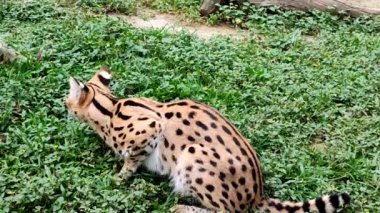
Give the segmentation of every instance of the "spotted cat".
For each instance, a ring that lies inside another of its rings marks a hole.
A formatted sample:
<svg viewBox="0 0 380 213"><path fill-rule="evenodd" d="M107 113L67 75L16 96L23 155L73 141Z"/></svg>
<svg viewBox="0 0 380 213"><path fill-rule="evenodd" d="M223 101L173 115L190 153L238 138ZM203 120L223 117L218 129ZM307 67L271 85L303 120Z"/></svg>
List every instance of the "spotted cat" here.
<svg viewBox="0 0 380 213"><path fill-rule="evenodd" d="M261 211L294 213L315 211L323 213L328 212L335 212L340 208L349 203L350 199L349 195L345 193L326 196L304 202L281 201L264 196L262 173L257 154L248 141L231 123L216 110L204 104L191 100L180 100L167 103L162 103L146 98L137 98L117 99L111 93L109 86L111 79L111 72L105 68L101 68L85 85L74 78L70 78L70 91L65 103L69 111L78 118L88 123L100 136L110 148L123 158L124 163L119 174L122 178L127 179L143 164L147 169L162 175L168 175L173 183L174 191L183 195L191 195L198 199L204 208L181 205L173 206L173 212L213 212L217 211L232 212L244 212L250 209L257 209Z"/></svg>

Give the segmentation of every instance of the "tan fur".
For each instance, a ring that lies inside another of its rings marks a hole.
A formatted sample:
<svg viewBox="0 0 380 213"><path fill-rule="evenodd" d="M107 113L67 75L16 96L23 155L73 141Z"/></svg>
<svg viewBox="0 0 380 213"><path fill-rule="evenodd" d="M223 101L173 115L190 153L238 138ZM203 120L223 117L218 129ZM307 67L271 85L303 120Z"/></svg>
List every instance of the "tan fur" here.
<svg viewBox="0 0 380 213"><path fill-rule="evenodd" d="M123 158L124 164L119 174L123 178L129 178L140 165L144 165L150 170L162 175L168 175L172 181L175 191L183 195L191 195L197 198L205 209L179 205L173 208L177 212L200 212L223 211L236 212L245 211L252 208L257 208L263 211L278 212L303 212L308 209L304 205L309 205L311 210L318 210L317 206L326 205L326 212L334 212L336 208L330 203L339 200L334 204L340 206L348 199L345 195L332 197L330 201L330 196L324 197L316 205L316 200L296 203L287 201L283 202L273 199L264 198L262 175L257 154L248 141L230 122L211 107L191 100L180 100L167 103L162 103L145 98L116 99L110 94L109 83L111 72L107 69L101 68L83 88L77 86L75 81L71 81L70 97L65 101L69 111L89 124L111 148ZM73 98L80 90L79 100Z"/></svg>

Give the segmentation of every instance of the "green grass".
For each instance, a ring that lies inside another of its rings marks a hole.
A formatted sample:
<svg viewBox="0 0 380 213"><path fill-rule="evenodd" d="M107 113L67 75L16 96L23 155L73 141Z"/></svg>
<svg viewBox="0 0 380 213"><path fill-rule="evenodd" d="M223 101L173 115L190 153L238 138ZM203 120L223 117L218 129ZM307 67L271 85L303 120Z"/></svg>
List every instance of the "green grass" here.
<svg viewBox="0 0 380 213"><path fill-rule="evenodd" d="M247 19L248 27L263 36L262 40L233 41L223 38L205 41L183 33L174 35L158 30L139 31L122 21L87 13L91 0L86 6L50 0L34 0L24 4L17 1L8 1L0 7L0 38L29 58L27 62L0 66L0 176L0 212L54 211L117 212L125 209L130 212L164 212L177 202L193 203L192 199L183 199L171 193L166 179L141 170L127 183L118 186L111 178L120 169L122 161L115 156L89 128L67 115L62 102L68 91L68 77L72 75L86 80L102 65L111 66L115 80L112 87L116 95L122 97L144 96L164 101L180 98L196 99L215 107L232 120L257 149L265 173L266 195L283 199L302 200L337 191L348 191L354 199L349 212L380 212L380 35L377 19L363 18L354 20L322 13L302 13L277 10L273 12L252 10L247 14L257 19ZM40 47L45 48L45 55L41 63L35 60ZM174 1L156 1L183 11Z"/></svg>

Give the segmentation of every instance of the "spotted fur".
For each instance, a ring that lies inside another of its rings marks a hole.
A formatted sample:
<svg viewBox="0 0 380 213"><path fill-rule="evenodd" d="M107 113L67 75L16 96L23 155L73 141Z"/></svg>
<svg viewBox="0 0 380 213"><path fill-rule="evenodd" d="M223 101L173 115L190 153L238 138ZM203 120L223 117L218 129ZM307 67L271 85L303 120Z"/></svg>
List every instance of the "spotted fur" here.
<svg viewBox="0 0 380 213"><path fill-rule="evenodd" d="M111 73L107 68L101 68L88 83L84 84L71 77L70 82L70 92L66 102L69 111L78 118L85 121L94 129L110 148L123 158L124 164L119 174L125 179L130 177L141 165L161 175L169 175L174 187L174 191L183 195L192 195L200 201L204 208L178 205L172 209L176 212L211 212L216 211L241 212L251 209L258 209L262 211L291 213L316 211L322 213L333 212L349 203L350 197L346 194L331 195L303 202L296 202L282 201L264 197L262 173L257 154L248 141L227 119L214 109L204 104L191 100L182 100L165 103L161 103L145 98L116 99L111 93L109 86L111 79Z"/></svg>

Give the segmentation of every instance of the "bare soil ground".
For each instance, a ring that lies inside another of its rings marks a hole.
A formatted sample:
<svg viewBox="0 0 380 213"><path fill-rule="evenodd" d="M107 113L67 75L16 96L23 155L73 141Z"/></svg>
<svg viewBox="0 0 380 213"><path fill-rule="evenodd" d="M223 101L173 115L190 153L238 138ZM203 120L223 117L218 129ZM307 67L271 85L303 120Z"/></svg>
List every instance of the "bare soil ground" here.
<svg viewBox="0 0 380 213"><path fill-rule="evenodd" d="M185 19L176 14L164 14L148 9L144 9L135 16L129 16L113 13L107 15L123 18L131 24L136 27L145 29L154 28L152 29L164 28L171 32L187 31L193 33L199 37L204 39L208 39L217 36L223 36L230 37L236 39L243 39L249 35L249 31L236 29L226 24L222 24L215 26L210 26L199 23L191 23L184 20Z"/></svg>
<svg viewBox="0 0 380 213"><path fill-rule="evenodd" d="M236 29L226 24L223 24L215 26L208 26L203 24L197 23L192 23L186 22L183 18L176 14L164 14L148 9L143 9L135 16L128 16L120 14L112 13L108 14L111 16L120 17L128 21L129 23L138 28L148 29L149 28L164 28L172 32L177 32L185 30L196 35L201 38L206 39L217 36L224 36L229 37L235 39L243 39L252 36L249 31ZM380 0L345 0L343 1L356 7L367 8L376 8L380 9Z"/></svg>

